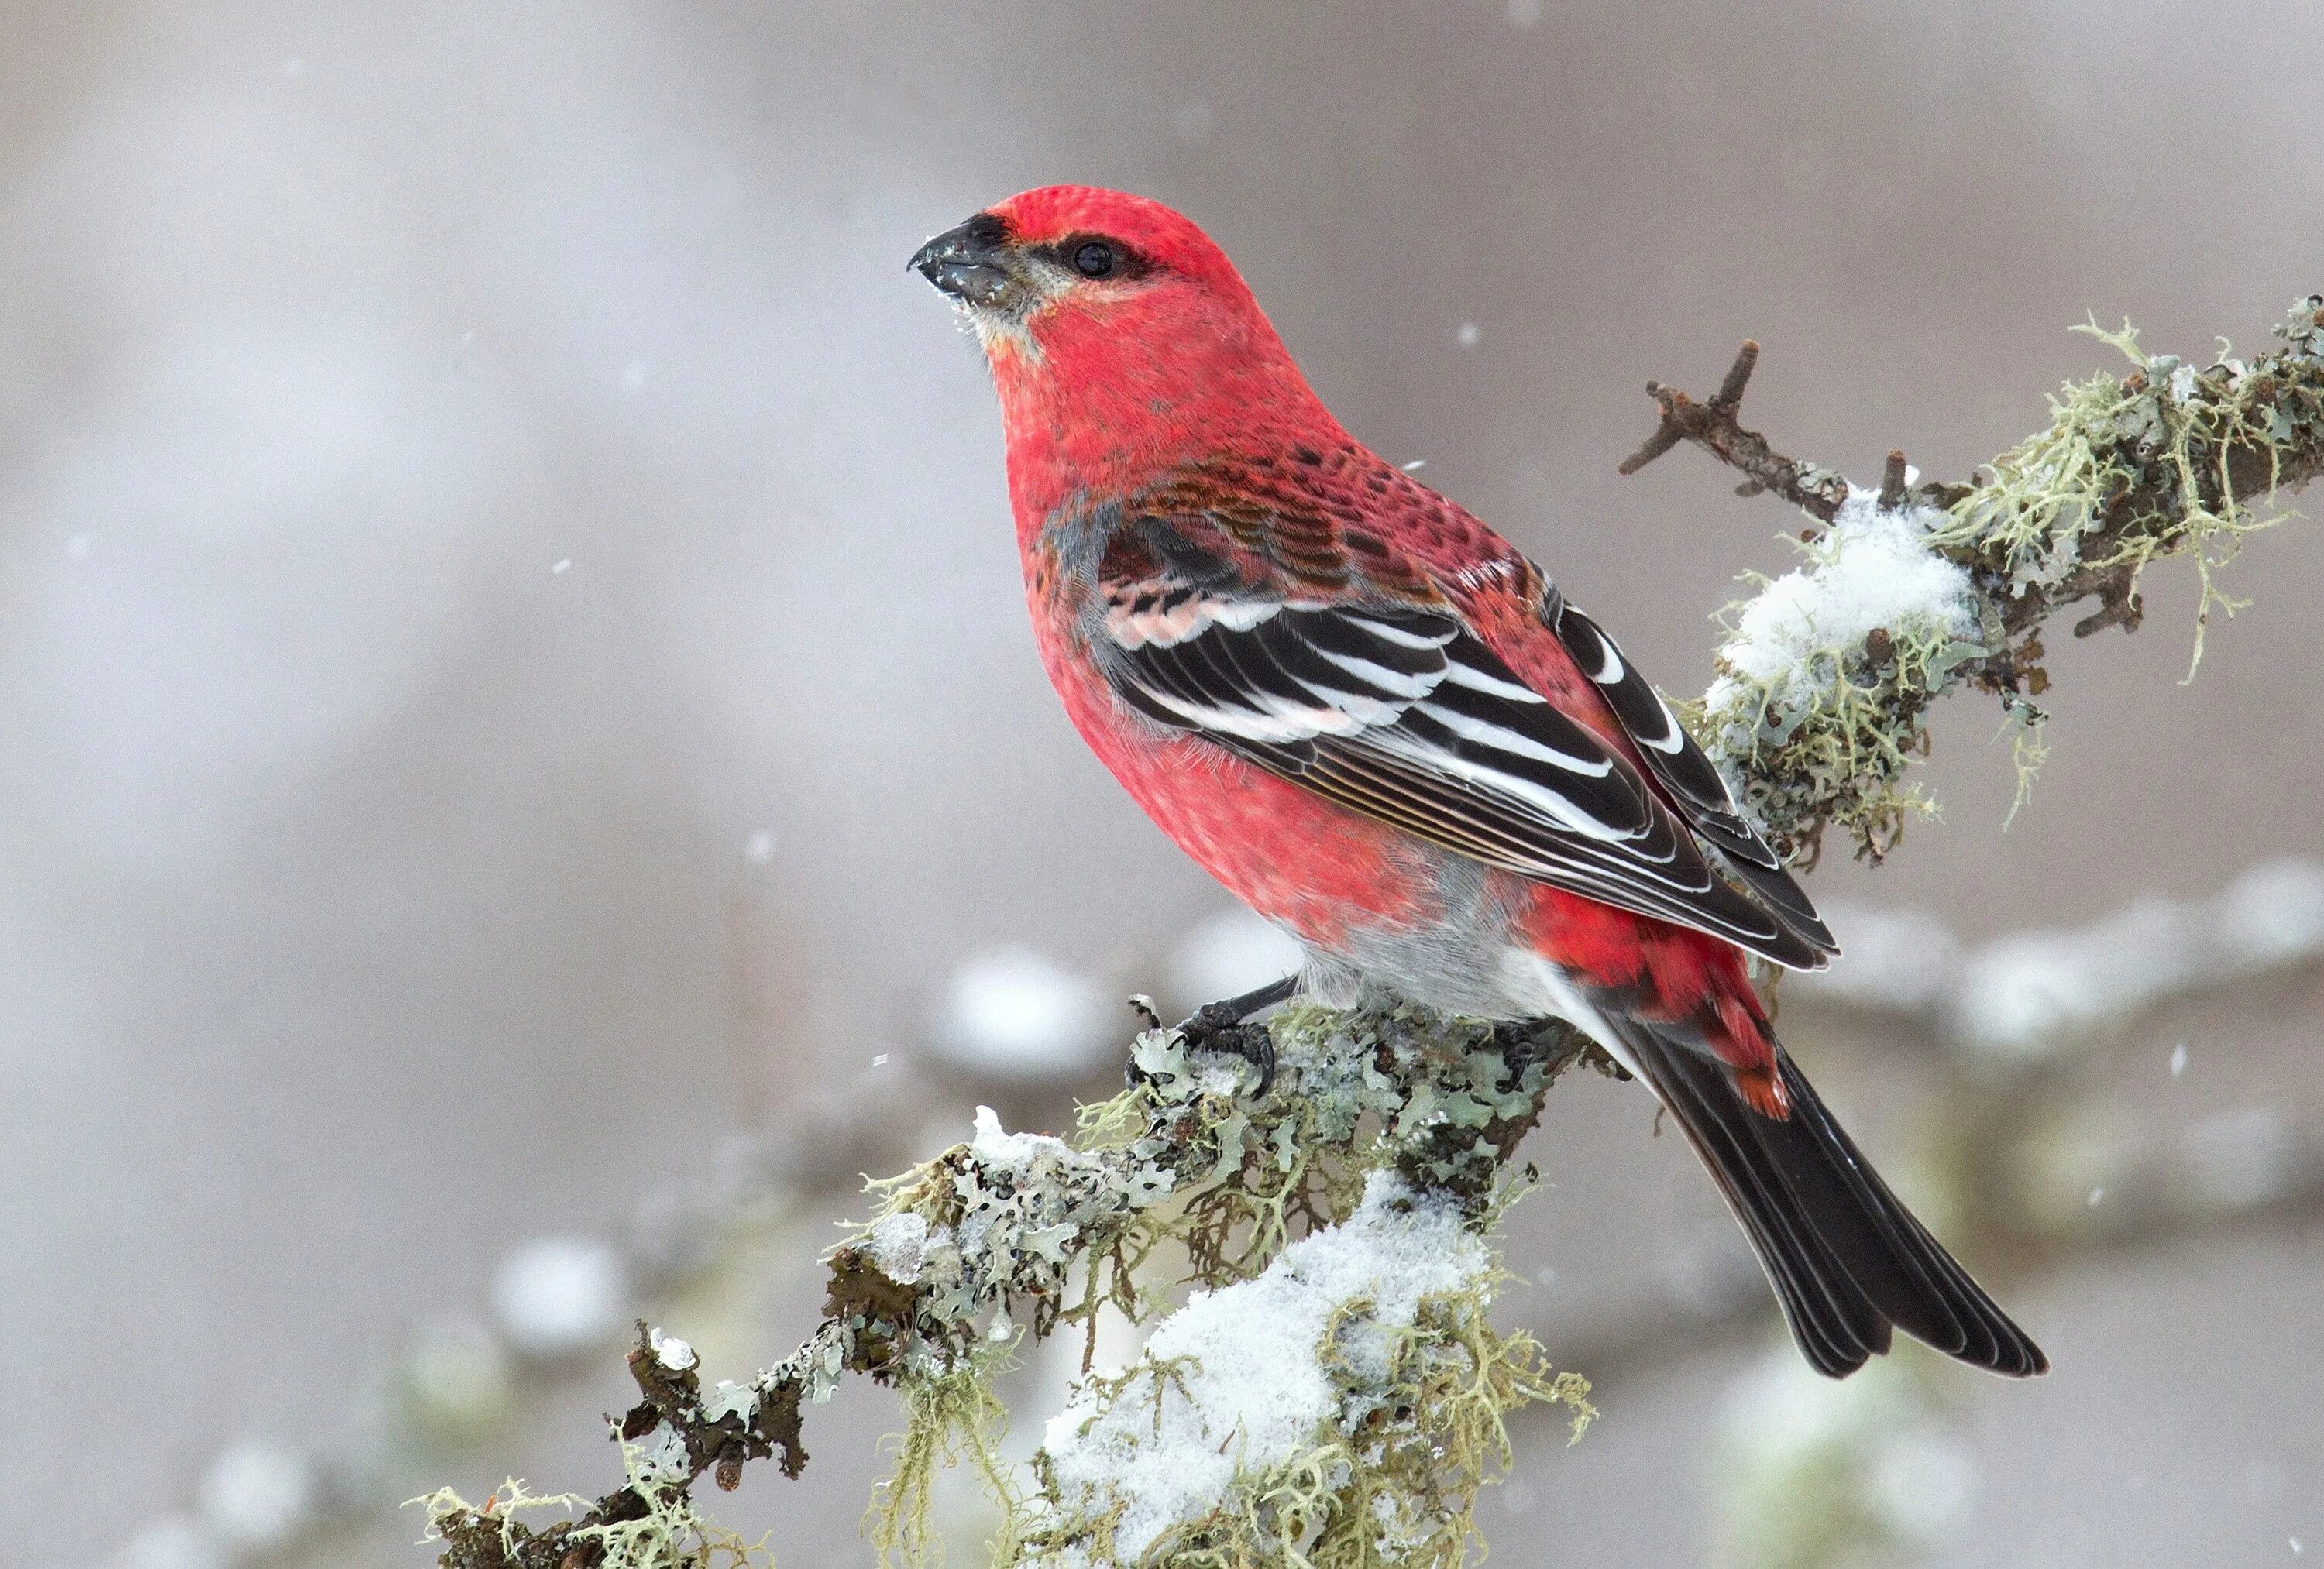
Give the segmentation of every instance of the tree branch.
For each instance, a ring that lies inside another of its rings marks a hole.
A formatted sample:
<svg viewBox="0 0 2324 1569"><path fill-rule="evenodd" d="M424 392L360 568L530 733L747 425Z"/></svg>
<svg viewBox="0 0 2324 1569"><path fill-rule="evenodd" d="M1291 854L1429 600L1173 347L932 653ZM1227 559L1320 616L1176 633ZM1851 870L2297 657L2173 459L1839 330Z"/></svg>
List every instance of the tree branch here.
<svg viewBox="0 0 2324 1569"><path fill-rule="evenodd" d="M2261 510L2324 471L2324 296L2310 296L2274 330L2282 346L2247 365L2227 358L2206 367L2140 351L2134 333L2089 329L2133 360L2133 372L2070 384L2054 404L2053 424L1986 465L1969 483L1914 482L1900 451L1891 453L1877 492L1858 491L1831 471L1783 455L1735 417L1758 349L1748 342L1708 405L1649 382L1663 417L1652 437L1620 467L1628 474L1686 439L1747 474L1741 494L1774 490L1828 528L1805 538L1812 563L1730 609L1734 632L1720 650L1720 680L1688 717L1762 826L1794 862L1813 864L1827 829L1839 825L1870 859L1885 855L1924 802L1904 782L1911 763L1927 753L1926 707L1964 683L2000 698L2022 725L2021 770L2030 779L2043 713L2033 702L2049 685L2040 633L2052 612L2089 599L2099 604L2073 627L2078 638L2142 623L2139 578L2148 564L2171 556L2191 557L2203 582L2195 651L2211 610L2236 609L2211 579L2246 534L2275 519ZM1912 545L1959 572L1958 593L1884 601L1895 613L1868 625L1865 573L1849 564L1850 551L1893 554L1901 519Z"/></svg>
<svg viewBox="0 0 2324 1569"><path fill-rule="evenodd" d="M1495 1030L1407 1009L1360 1018L1296 1006L1277 1022L1277 1081L1265 1099L1249 1100L1257 1069L1239 1060L1207 1068L1157 1021L1134 1044L1138 1087L1090 1113L1079 1143L1003 1131L982 1111L976 1138L872 1190L884 1198L880 1217L829 1252L825 1317L795 1352L747 1383L703 1388L690 1346L640 1330L628 1363L641 1398L615 1427L630 1458L627 1482L573 1519L535 1529L494 1499L475 1506L446 1491L427 1500L447 1569L594 1569L627 1530L662 1531L703 1473L731 1489L750 1460L778 1456L787 1476L802 1471L801 1409L828 1399L843 1372L903 1386L927 1414L927 1448L981 1443L982 1385L993 1368L993 1327L1015 1322L1038 1339L1067 1326L1089 1326L1104 1307L1143 1316L1136 1270L1164 1243L1184 1251L1194 1282L1215 1289L1252 1278L1295 1234L1347 1218L1374 1170L1450 1204L1479 1232L1495 1211L1503 1163L1536 1121L1550 1082L1579 1060L1618 1073L1599 1049L1563 1023ZM1492 1341L1513 1394L1578 1401L1584 1385L1537 1377L1531 1350ZM901 1476L883 1515L894 1546L917 1546L923 1485Z"/></svg>

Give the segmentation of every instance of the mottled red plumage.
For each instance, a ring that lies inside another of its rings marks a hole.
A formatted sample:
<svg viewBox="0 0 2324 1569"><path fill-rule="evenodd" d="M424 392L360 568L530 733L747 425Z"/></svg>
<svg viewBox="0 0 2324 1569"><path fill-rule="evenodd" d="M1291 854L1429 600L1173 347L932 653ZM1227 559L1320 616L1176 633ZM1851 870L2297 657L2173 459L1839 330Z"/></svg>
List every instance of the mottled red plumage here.
<svg viewBox="0 0 2324 1569"><path fill-rule="evenodd" d="M1836 949L1813 911L1655 693L1542 571L1473 516L1363 447L1317 399L1231 262L1194 225L1153 201L1085 187L1021 193L929 244L914 263L964 304L988 353L1002 407L1011 497L1033 619L1047 672L1082 736L1163 830L1246 903L1306 946L1310 988L1351 999L1369 985L1444 1009L1502 1021L1561 1014L1597 1038L1665 1099L1737 1211L1812 1362L1839 1374L1886 1347L1891 1322L1968 1361L2021 1375L2044 1366L2037 1351L1879 1184L1781 1051L1746 972L1746 950L1795 966L1820 966Z"/></svg>

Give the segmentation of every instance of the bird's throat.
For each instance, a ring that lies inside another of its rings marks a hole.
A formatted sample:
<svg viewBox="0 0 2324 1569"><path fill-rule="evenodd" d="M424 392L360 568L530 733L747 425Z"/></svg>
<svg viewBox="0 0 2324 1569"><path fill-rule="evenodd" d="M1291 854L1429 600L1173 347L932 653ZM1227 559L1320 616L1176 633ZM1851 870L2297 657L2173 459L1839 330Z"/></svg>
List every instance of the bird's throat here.
<svg viewBox="0 0 2324 1569"><path fill-rule="evenodd" d="M1300 442L1331 448L1348 439L1270 331L1265 343L1221 353L1202 338L1190 344L1075 331L1037 331L1033 353L1013 345L997 345L990 359L1002 412L1011 498L1020 544L1026 544L1061 513L1080 513L1111 500L1127 500L1195 464L1251 450L1277 450Z"/></svg>

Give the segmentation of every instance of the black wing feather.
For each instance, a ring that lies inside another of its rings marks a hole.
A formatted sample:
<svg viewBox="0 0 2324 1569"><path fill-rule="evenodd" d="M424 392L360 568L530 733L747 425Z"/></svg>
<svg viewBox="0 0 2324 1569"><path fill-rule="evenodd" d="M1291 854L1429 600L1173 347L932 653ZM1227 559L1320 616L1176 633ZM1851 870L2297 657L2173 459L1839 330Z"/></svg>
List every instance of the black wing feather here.
<svg viewBox="0 0 2324 1569"><path fill-rule="evenodd" d="M1834 938L1782 860L1744 817L1724 781L1656 692L1594 620L1565 601L1553 589L1545 597L1542 614L1584 673L1591 678L1688 826L1720 854L1726 865L1794 935L1829 958L1840 952Z"/></svg>
<svg viewBox="0 0 2324 1569"><path fill-rule="evenodd" d="M1293 605L1217 597L1209 615L1168 637L1099 639L1111 684L1136 710L1175 728L1196 730L1263 767L1446 848L1628 910L1703 930L1782 964L1812 967L1822 956L1785 915L1724 879L1637 770L1590 731L1535 693L1452 615L1402 607ZM1125 602L1134 616L1144 601L1134 592Z"/></svg>

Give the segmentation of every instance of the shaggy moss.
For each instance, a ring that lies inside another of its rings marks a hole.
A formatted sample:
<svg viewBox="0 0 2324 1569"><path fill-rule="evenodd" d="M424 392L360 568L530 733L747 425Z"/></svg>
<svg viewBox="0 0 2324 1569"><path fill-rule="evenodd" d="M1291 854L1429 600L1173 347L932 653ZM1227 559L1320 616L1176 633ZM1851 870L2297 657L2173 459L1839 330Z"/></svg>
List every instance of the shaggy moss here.
<svg viewBox="0 0 2324 1569"><path fill-rule="evenodd" d="M1013 1515L1017 1507L1014 1485L998 1450L1007 1413L992 1391L992 1379L1009 1364L1006 1354L996 1347L986 1354L942 1372L907 1377L899 1383L908 1421L895 1443L898 1457L892 1474L878 1485L865 1517L866 1530L883 1565L899 1559L910 1564L927 1563L941 1556L941 1542L930 1523L935 1484L938 1472L963 1462L972 1464L984 1486Z"/></svg>
<svg viewBox="0 0 2324 1569"><path fill-rule="evenodd" d="M1895 845L1909 818L1932 810L1905 775L1929 745L1922 719L1928 703L1962 663L1985 652L1970 576L1932 550L1930 540L1944 516L1923 505L1885 507L1871 494L1852 491L1829 529L1802 544L1806 564L1780 581L1759 580L1759 594L1724 611L1731 633L1718 653L1718 678L1701 704L1685 713L1747 806L1772 831L1780 850L1812 860L1822 825L1837 822L1875 859Z"/></svg>
<svg viewBox="0 0 2324 1569"><path fill-rule="evenodd" d="M752 1544L696 1513L682 1474L673 1474L651 1445L622 1444L625 1481L619 1519L603 1519L594 1510L579 1519L533 1526L522 1516L586 1509L589 1501L571 1494L533 1495L517 1479L508 1479L482 1506L471 1504L449 1487L409 1501L428 1513L423 1539L447 1542L443 1561L449 1569L500 1569L503 1565L546 1562L602 1569L773 1569L764 1538Z"/></svg>
<svg viewBox="0 0 2324 1569"><path fill-rule="evenodd" d="M1757 820L1768 826L1780 851L1812 865L1823 823L1838 824L1875 861L1886 856L1914 817L1934 815L1936 808L1919 784L1906 782L1910 765L1928 755L1930 744L1923 716L1951 667L1982 651L1939 628L1923 625L1875 647L1828 646L1814 656L1825 679L1805 697L1779 698L1756 684L1739 683L1728 706L1684 705L1747 805ZM1813 823L1816 836L1788 826Z"/></svg>
<svg viewBox="0 0 2324 1569"><path fill-rule="evenodd" d="M2212 573L2235 555L2245 534L2277 520L2241 501L2232 468L2237 454L2259 454L2266 464L2262 506L2273 501L2283 473L2283 460L2303 437L2300 416L2315 417L2312 398L2302 409L2301 379L2254 372L2227 353L2204 370L2170 355L2146 355L2131 324L2111 333L2090 322L2077 328L2118 350L2136 369L2126 379L2098 373L2052 398L2051 426L1988 464L1989 478L1952 506L1952 523L1932 538L1932 546L1976 562L2009 598L2059 586L2077 569L2124 572L2128 593L2149 564L2181 554L2192 559L2200 584L2192 662L2199 665L2209 616L2216 609L2230 616L2244 604L2220 592Z"/></svg>
<svg viewBox="0 0 2324 1569"><path fill-rule="evenodd" d="M1387 1569L1390 1565L1453 1566L1464 1562L1476 1536L1473 1511L1479 1494L1512 1460L1505 1421L1513 1410L1536 1402L1567 1406L1575 1440L1595 1415L1586 1380L1572 1372L1552 1372L1537 1342L1522 1333L1503 1336L1485 1318L1488 1292L1431 1298L1399 1335L1387 1378L1358 1373L1339 1353L1337 1337L1375 1327L1353 1304L1315 1353L1334 1374L1342 1414L1309 1446L1267 1468L1240 1470L1208 1513L1176 1525L1136 1555L1122 1555L1117 1528L1129 1500L1115 1495L1095 1512L1049 1507L1027 1511L1001 1560L1010 1566L1154 1564L1176 1569ZM1110 1399L1158 1400L1163 1368L1140 1365L1112 1383Z"/></svg>

